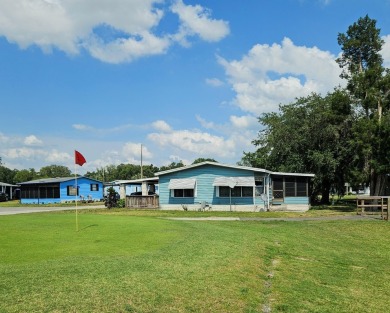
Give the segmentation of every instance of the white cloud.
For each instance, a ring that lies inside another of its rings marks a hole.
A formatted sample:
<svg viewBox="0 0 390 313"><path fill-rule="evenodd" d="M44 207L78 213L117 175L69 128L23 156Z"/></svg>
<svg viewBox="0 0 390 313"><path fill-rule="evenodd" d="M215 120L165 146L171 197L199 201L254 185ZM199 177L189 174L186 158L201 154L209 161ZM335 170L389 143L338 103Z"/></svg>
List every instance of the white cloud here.
<svg viewBox="0 0 390 313"><path fill-rule="evenodd" d="M7 137L7 136L0 132L0 143L7 143L9 141L9 137Z"/></svg>
<svg viewBox="0 0 390 313"><path fill-rule="evenodd" d="M23 147L19 148L11 148L7 150L4 151L5 158L14 159L22 158L27 159L36 159L34 158L45 156L46 154L43 150L39 150L31 148Z"/></svg>
<svg viewBox="0 0 390 313"><path fill-rule="evenodd" d="M205 80L207 84L213 87L219 87L224 85L224 82L217 78L208 78Z"/></svg>
<svg viewBox="0 0 390 313"><path fill-rule="evenodd" d="M217 127L214 122L210 122L198 115L197 114L196 118L199 123L200 123L203 128L210 129L216 129Z"/></svg>
<svg viewBox="0 0 390 313"><path fill-rule="evenodd" d="M44 143L34 135L29 135L31 136L27 136L24 140L24 144L28 146L40 146Z"/></svg>
<svg viewBox="0 0 390 313"><path fill-rule="evenodd" d="M152 123L153 128L157 130L158 131L167 132L171 132L172 130L171 126L167 123L165 121L159 120Z"/></svg>
<svg viewBox="0 0 390 313"><path fill-rule="evenodd" d="M73 159L69 153L61 152L55 149L50 151L49 151L47 156L46 157L45 161L50 164L65 164L72 160L74 160Z"/></svg>
<svg viewBox="0 0 390 313"><path fill-rule="evenodd" d="M249 115L245 115L247 116L232 116L230 117L230 121L235 128L240 129L249 129L254 127L258 127L259 123L258 124L258 119L253 116Z"/></svg>
<svg viewBox="0 0 390 313"><path fill-rule="evenodd" d="M213 19L211 17L211 11L199 5L185 5L182 0L177 0L175 4L171 8L172 12L178 14L181 24L180 30L175 39L182 42L185 45L187 45L186 39L188 36L197 35L204 40L212 42L221 40L230 33L229 25L226 21Z"/></svg>
<svg viewBox="0 0 390 313"><path fill-rule="evenodd" d="M314 47L310 48L302 46L296 46L290 39L285 38L281 44L265 45L256 44L241 60L228 61L220 57L219 62L224 68L230 83L236 93L235 104L242 110L257 115L266 112L276 110L280 103L288 103L301 96L305 96L313 92L326 93L343 82L339 79L340 69L335 61L336 57L330 53Z"/></svg>
<svg viewBox="0 0 390 313"><path fill-rule="evenodd" d="M235 143L231 140L227 139L227 140L220 136L215 136L205 132L184 130L178 130L168 134L164 133L152 133L148 135L148 139L152 141L154 144L167 149L172 149L180 151L188 152L194 155L194 159L200 156L208 156L229 157L233 155L235 150Z"/></svg>
<svg viewBox="0 0 390 313"><path fill-rule="evenodd" d="M93 128L93 127L83 124L73 124L72 127L77 130L82 131L92 130Z"/></svg>
<svg viewBox="0 0 390 313"><path fill-rule="evenodd" d="M164 0L20 0L0 0L0 36L5 36L8 41L18 44L22 49L34 45L39 46L44 52L50 52L54 49L58 49L70 55L76 55L83 49L87 50L92 56L104 62L114 63L129 62L141 57L165 53L174 42L175 35L167 34L163 37L157 36L158 27L164 16L164 10L169 10ZM227 35L229 31L227 23L221 20L212 19L209 11L201 6L187 6L182 1L178 1L170 8L179 16L179 32L182 40L186 41L188 36L197 35L206 41L218 41ZM161 4L165 4L164 8Z"/></svg>
<svg viewBox="0 0 390 313"><path fill-rule="evenodd" d="M386 68L390 68L390 35L388 35L381 38L384 40L384 45L383 45L381 53L384 60L384 65Z"/></svg>
<svg viewBox="0 0 390 313"><path fill-rule="evenodd" d="M150 33L146 32L139 36L141 39L131 38L120 38L108 43L106 43L99 37L95 35L90 37L89 41L84 44L84 46L90 53L94 57L102 61L115 64L125 62L129 62L141 57L153 55L162 54L166 52L170 44L169 40L166 38L159 38Z"/></svg>
<svg viewBox="0 0 390 313"><path fill-rule="evenodd" d="M132 161L134 163L135 160L139 161L136 163L140 162L141 158L141 143L136 143L128 142L126 143L125 143L122 150L122 154L128 161ZM150 159L154 156L152 154L145 145L142 145L142 158L144 159Z"/></svg>

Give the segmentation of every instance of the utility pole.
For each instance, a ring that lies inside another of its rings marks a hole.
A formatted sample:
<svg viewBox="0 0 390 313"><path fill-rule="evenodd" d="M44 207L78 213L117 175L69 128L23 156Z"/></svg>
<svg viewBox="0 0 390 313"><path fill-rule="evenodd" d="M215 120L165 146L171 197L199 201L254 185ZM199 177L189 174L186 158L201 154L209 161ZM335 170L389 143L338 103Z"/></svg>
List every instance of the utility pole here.
<svg viewBox="0 0 390 313"><path fill-rule="evenodd" d="M141 143L141 180L143 177L143 162L142 149L143 147Z"/></svg>

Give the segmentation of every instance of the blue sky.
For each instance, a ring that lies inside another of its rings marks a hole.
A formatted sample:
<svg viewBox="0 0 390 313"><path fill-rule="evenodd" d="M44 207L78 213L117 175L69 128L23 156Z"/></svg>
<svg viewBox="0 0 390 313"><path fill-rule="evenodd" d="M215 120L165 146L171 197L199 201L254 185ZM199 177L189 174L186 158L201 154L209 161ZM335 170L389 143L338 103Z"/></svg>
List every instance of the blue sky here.
<svg viewBox="0 0 390 313"><path fill-rule="evenodd" d="M346 31L349 25L367 14L376 21L385 43L382 53L386 67L390 66L390 0L247 0L243 1L217 0L0 0L0 156L4 165L13 169L39 168L52 164L63 165L73 169L75 149L81 152L88 161L77 172L84 173L107 165L125 163L140 164L140 150L143 145L143 163L159 166L182 160L186 165L198 158L212 158L223 163L234 164L241 159L244 151L254 151L252 141L261 127L256 118L265 112L276 111L280 102L286 104L313 92L324 94L343 82L339 79L340 70L335 60L340 52L336 34Z"/></svg>

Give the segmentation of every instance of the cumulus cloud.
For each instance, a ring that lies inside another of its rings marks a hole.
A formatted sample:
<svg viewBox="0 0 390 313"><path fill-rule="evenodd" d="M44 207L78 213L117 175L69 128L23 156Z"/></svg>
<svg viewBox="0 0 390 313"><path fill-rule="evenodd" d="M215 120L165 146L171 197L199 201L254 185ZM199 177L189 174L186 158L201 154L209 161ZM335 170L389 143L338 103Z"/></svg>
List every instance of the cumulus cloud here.
<svg viewBox="0 0 390 313"><path fill-rule="evenodd" d="M9 137L0 132L0 143L7 143L9 141Z"/></svg>
<svg viewBox="0 0 390 313"><path fill-rule="evenodd" d="M225 139L221 136L215 136L205 132L184 130L178 130L169 134L163 133L152 133L148 135L148 139L152 141L156 145L167 148L189 152L195 155L208 156L212 155L222 157L228 157L234 155L235 143L229 139Z"/></svg>
<svg viewBox="0 0 390 313"><path fill-rule="evenodd" d="M390 35L388 35L381 38L384 40L384 45L383 45L381 53L384 60L384 66L388 68L390 68Z"/></svg>
<svg viewBox="0 0 390 313"><path fill-rule="evenodd" d="M27 136L24 140L24 144L28 146L40 146L44 143L34 135L29 135L31 136Z"/></svg>
<svg viewBox="0 0 390 313"><path fill-rule="evenodd" d="M339 77L340 69L335 61L336 57L327 51L323 51L315 47L296 46L289 38L285 38L280 45L257 44L240 60L228 61L222 57L218 58L219 63L223 66L230 83L236 93L235 104L243 111L256 115L266 112L277 110L279 103L288 103L301 96L305 96L313 92L325 93L342 83Z"/></svg>
<svg viewBox="0 0 390 313"><path fill-rule="evenodd" d="M199 5L185 5L182 0L178 0L171 8L172 12L178 14L181 24L179 32L176 36L175 39L186 45L188 44L186 40L187 36L197 35L205 41L213 42L218 41L227 36L230 32L229 26L226 21L214 19L211 18L211 11Z"/></svg>
<svg viewBox="0 0 390 313"><path fill-rule="evenodd" d="M171 126L167 123L165 121L159 120L152 123L153 128L158 131L167 132L171 132L172 130Z"/></svg>
<svg viewBox="0 0 390 313"><path fill-rule="evenodd" d="M83 124L73 124L72 127L77 130L82 131L92 130L93 128L93 127Z"/></svg>
<svg viewBox="0 0 390 313"><path fill-rule="evenodd" d="M34 45L39 46L44 52L50 52L54 49L58 49L70 55L77 55L83 48L94 57L104 62L114 63L129 62L141 57L165 53L170 46L177 40L175 34L167 34L162 37L156 35L160 23L164 16L165 11L169 9L163 0L53 0L0 0L0 36L5 36L8 41L18 44L22 49ZM217 41L226 36L229 31L226 21L212 19L211 14L207 9L198 5L194 6L186 5L181 1L177 1L170 9L176 14L179 20L179 31L181 40L186 41L188 36L197 35L205 41Z"/></svg>
<svg viewBox="0 0 390 313"><path fill-rule="evenodd" d="M26 147L22 147L20 148L11 148L5 151L4 152L5 157L11 159L16 159L20 158L29 159L34 159L38 157L46 156L47 153L44 151Z"/></svg>
<svg viewBox="0 0 390 313"><path fill-rule="evenodd" d="M254 127L258 127L258 119L251 115L248 115L244 116L231 116L230 119L231 124L237 129L249 129Z"/></svg>
<svg viewBox="0 0 390 313"><path fill-rule="evenodd" d="M224 82L217 78L208 78L205 80L207 84L213 87L219 87L224 85Z"/></svg>
<svg viewBox="0 0 390 313"><path fill-rule="evenodd" d="M57 151L56 149L49 151L46 157L45 161L50 164L63 164L68 162L73 159L69 153Z"/></svg>
<svg viewBox="0 0 390 313"><path fill-rule="evenodd" d="M129 161L135 162L133 161L138 159L138 163L140 161L141 157L141 143L139 143L127 142L123 147L122 152L124 157ZM142 145L142 157L146 159L150 159L154 156L153 155L148 149L145 145Z"/></svg>

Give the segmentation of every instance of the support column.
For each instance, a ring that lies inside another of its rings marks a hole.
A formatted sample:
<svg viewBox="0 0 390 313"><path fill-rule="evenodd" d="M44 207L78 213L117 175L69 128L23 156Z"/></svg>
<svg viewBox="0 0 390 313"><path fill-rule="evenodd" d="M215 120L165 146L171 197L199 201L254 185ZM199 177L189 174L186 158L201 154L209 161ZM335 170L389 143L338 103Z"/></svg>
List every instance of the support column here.
<svg viewBox="0 0 390 313"><path fill-rule="evenodd" d="M142 182L142 196L144 196L148 195L148 183L146 182Z"/></svg>
<svg viewBox="0 0 390 313"><path fill-rule="evenodd" d="M126 186L125 184L121 184L119 188L120 190L119 189L120 193L119 191L120 197L120 199L125 199L126 197Z"/></svg>

